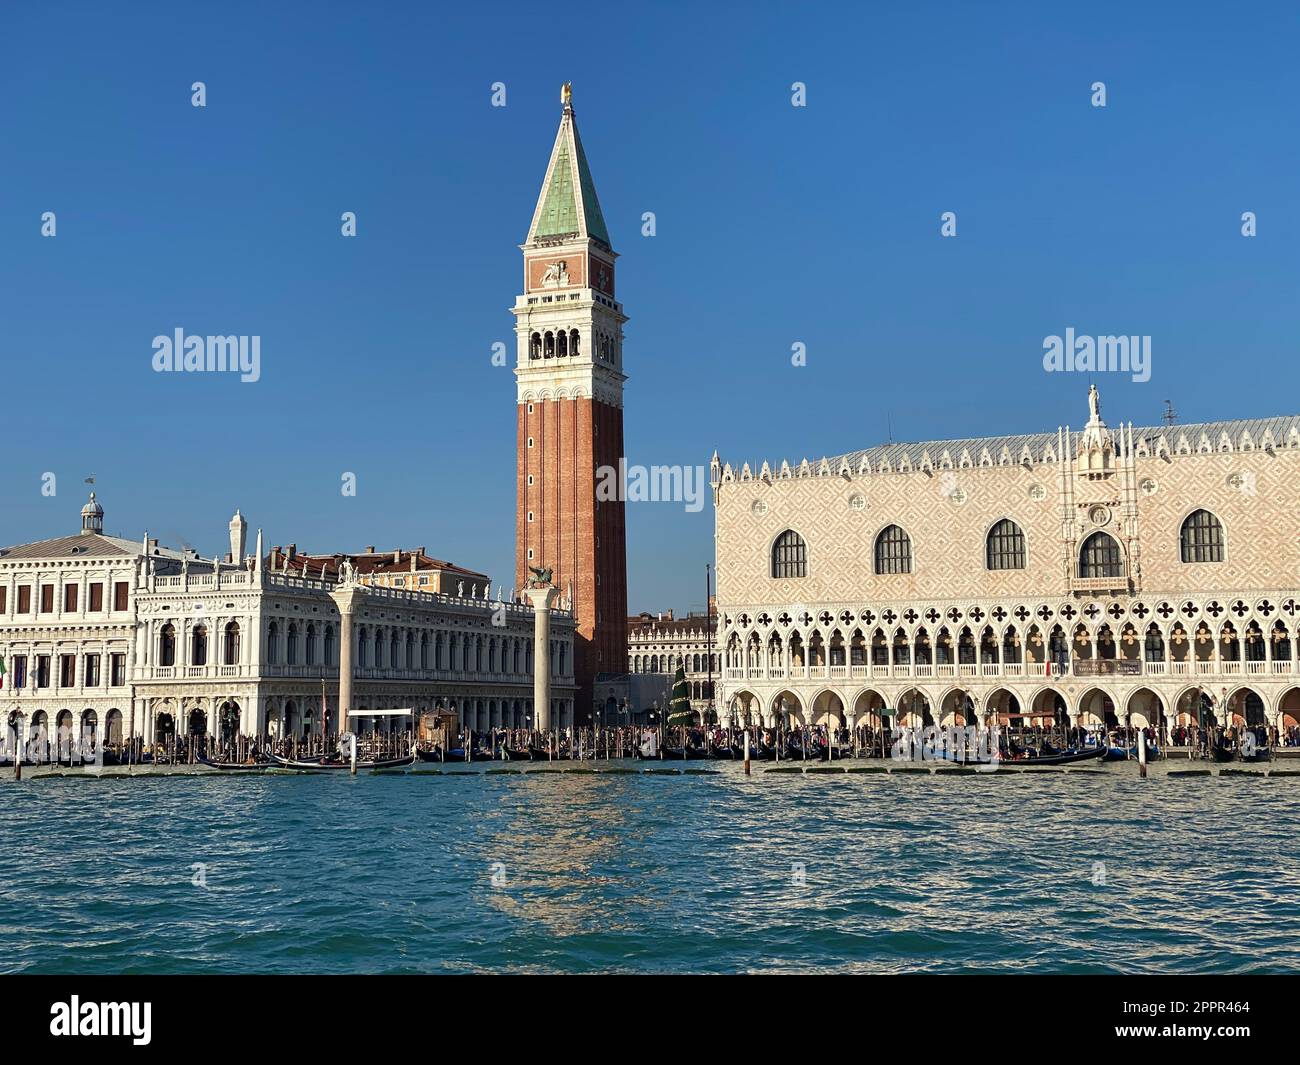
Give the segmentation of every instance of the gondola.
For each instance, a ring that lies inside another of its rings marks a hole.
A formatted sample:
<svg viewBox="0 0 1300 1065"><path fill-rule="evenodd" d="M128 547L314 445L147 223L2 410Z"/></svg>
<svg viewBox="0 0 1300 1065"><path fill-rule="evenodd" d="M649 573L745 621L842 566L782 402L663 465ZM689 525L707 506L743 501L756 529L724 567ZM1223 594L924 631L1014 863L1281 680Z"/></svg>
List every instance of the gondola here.
<svg viewBox="0 0 1300 1065"><path fill-rule="evenodd" d="M1057 751L1047 754L1039 754L1031 749L1021 750L1025 757L1010 757L1004 754L995 760L971 756L972 752L968 750L962 759L957 759L952 752L944 752L943 759L965 766L995 765L1013 767L1059 765L1101 759L1106 755L1107 747L1097 746Z"/></svg>
<svg viewBox="0 0 1300 1065"><path fill-rule="evenodd" d="M498 751L504 753L505 760L516 761L527 761L532 760L532 755L528 748L524 747L501 746Z"/></svg>
<svg viewBox="0 0 1300 1065"><path fill-rule="evenodd" d="M1252 763L1271 761L1271 749L1267 746L1256 746L1252 753L1248 755L1242 751L1241 757L1241 761Z"/></svg>
<svg viewBox="0 0 1300 1065"><path fill-rule="evenodd" d="M708 752L702 748L688 746L684 749L680 747L663 746L660 750L663 760L704 760L710 757Z"/></svg>
<svg viewBox="0 0 1300 1065"><path fill-rule="evenodd" d="M1108 761L1138 760L1139 754L1138 749L1136 745L1125 748L1111 745L1107 750L1103 760ZM1151 744L1147 749L1148 760L1158 757L1159 750L1157 745Z"/></svg>
<svg viewBox="0 0 1300 1065"><path fill-rule="evenodd" d="M205 756L197 756L197 762L211 768L227 771L245 771L271 768L274 763L269 761L233 762L222 762L211 759Z"/></svg>
<svg viewBox="0 0 1300 1065"><path fill-rule="evenodd" d="M528 749L533 761L568 760L568 753L558 750L549 754L546 748L533 745Z"/></svg>
<svg viewBox="0 0 1300 1065"><path fill-rule="evenodd" d="M751 761L770 761L775 759L776 753L773 747L761 743L751 742L750 746L749 755ZM744 746L743 741L732 744L733 759L740 760L744 758Z"/></svg>
<svg viewBox="0 0 1300 1065"><path fill-rule="evenodd" d="M790 739L786 747L786 757L791 760L822 760L824 745L816 742L810 742L807 746L807 755L805 759L805 749L802 743Z"/></svg>
<svg viewBox="0 0 1300 1065"><path fill-rule="evenodd" d="M1235 760L1237 753L1236 748L1222 743L1214 743L1211 747L1212 758L1215 763L1227 763Z"/></svg>
<svg viewBox="0 0 1300 1065"><path fill-rule="evenodd" d="M300 761L273 754L271 758L275 765L284 768L311 770L346 770L352 767L350 760L345 761L333 760L312 760ZM367 770L398 768L412 765L416 760L416 754L398 758L357 761L355 768Z"/></svg>
<svg viewBox="0 0 1300 1065"><path fill-rule="evenodd" d="M851 746L845 745L836 745L833 749L834 760L853 759L853 751ZM832 760L830 756L833 748L826 746L822 746L818 755L819 760L824 761Z"/></svg>
<svg viewBox="0 0 1300 1065"><path fill-rule="evenodd" d="M1045 755L1035 755L1022 758L1003 758L999 760L1001 765L1012 766L1058 765L1104 758L1108 748L1100 746L1069 750ZM964 764L972 764L973 760L967 759Z"/></svg>

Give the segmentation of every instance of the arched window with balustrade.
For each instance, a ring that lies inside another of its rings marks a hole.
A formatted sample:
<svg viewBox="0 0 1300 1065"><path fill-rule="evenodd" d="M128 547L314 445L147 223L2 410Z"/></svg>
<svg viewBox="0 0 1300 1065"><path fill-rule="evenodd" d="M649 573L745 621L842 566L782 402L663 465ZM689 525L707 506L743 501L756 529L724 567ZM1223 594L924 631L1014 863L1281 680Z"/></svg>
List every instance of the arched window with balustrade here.
<svg viewBox="0 0 1300 1065"><path fill-rule="evenodd" d="M1078 575L1082 578L1116 578L1124 576L1124 558L1118 542L1110 535L1100 530L1092 534L1084 541L1080 551Z"/></svg>

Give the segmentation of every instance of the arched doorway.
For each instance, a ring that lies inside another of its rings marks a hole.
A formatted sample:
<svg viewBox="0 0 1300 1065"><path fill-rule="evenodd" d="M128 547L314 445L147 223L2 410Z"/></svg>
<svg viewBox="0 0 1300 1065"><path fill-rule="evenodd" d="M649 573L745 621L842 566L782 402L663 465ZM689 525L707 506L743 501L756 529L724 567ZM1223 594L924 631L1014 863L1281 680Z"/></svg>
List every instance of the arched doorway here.
<svg viewBox="0 0 1300 1065"><path fill-rule="evenodd" d="M167 712L159 712L155 718L154 737L155 742L165 742L174 736L176 731L175 720L172 714Z"/></svg>
<svg viewBox="0 0 1300 1065"><path fill-rule="evenodd" d="M107 713L105 727L105 742L114 746L120 746L123 742L123 716L120 709L112 708Z"/></svg>
<svg viewBox="0 0 1300 1065"><path fill-rule="evenodd" d="M812 702L812 722L835 730L844 724L844 708L843 703L838 694L829 690L824 690L815 696Z"/></svg>
<svg viewBox="0 0 1300 1065"><path fill-rule="evenodd" d="M1192 688L1180 693L1175 705L1175 724L1190 727L1212 728L1218 724L1218 715L1214 698L1208 690L1201 688Z"/></svg>
<svg viewBox="0 0 1300 1065"><path fill-rule="evenodd" d="M913 728L933 725L934 721L929 698L919 688L909 688L899 695L896 709L899 726Z"/></svg>
<svg viewBox="0 0 1300 1065"><path fill-rule="evenodd" d="M973 698L968 691L959 688L950 690L941 698L939 720L940 726L955 726L962 727L978 724Z"/></svg>
<svg viewBox="0 0 1300 1065"><path fill-rule="evenodd" d="M1166 715L1163 702L1155 691L1145 686L1130 693L1125 705L1130 727L1139 729L1152 728L1163 730L1166 723Z"/></svg>
<svg viewBox="0 0 1300 1065"><path fill-rule="evenodd" d="M1300 728L1300 687L1292 687L1282 694L1278 702L1278 709L1281 716L1281 726L1285 729Z"/></svg>
<svg viewBox="0 0 1300 1065"><path fill-rule="evenodd" d="M207 731L207 713L201 708L196 707L189 712L188 719L188 734L192 736L202 735L206 735Z"/></svg>
<svg viewBox="0 0 1300 1065"><path fill-rule="evenodd" d="M1005 688L997 688L987 696L985 702L985 715L991 723L1003 727L1018 726L1023 723L1022 707L1019 698L1012 692Z"/></svg>
<svg viewBox="0 0 1300 1065"><path fill-rule="evenodd" d="M1266 723L1264 703L1260 695L1249 687L1237 689L1227 697L1225 725L1237 728L1247 727L1252 728L1263 727Z"/></svg>
<svg viewBox="0 0 1300 1065"><path fill-rule="evenodd" d="M798 696L789 690L783 690L773 697L769 706L770 712L778 726L787 725L795 725L802 719L803 705Z"/></svg>
<svg viewBox="0 0 1300 1065"><path fill-rule="evenodd" d="M1093 688L1084 692L1078 703L1078 717L1080 725L1089 726L1118 727L1118 720L1115 705L1109 693L1099 688Z"/></svg>
<svg viewBox="0 0 1300 1065"><path fill-rule="evenodd" d="M239 737L241 715L239 705L230 699L221 704L218 717L220 732L220 737L223 743L232 743Z"/></svg>
<svg viewBox="0 0 1300 1065"><path fill-rule="evenodd" d="M854 706L857 724L874 729L880 729L886 702L882 694L872 689L865 689L854 698Z"/></svg>

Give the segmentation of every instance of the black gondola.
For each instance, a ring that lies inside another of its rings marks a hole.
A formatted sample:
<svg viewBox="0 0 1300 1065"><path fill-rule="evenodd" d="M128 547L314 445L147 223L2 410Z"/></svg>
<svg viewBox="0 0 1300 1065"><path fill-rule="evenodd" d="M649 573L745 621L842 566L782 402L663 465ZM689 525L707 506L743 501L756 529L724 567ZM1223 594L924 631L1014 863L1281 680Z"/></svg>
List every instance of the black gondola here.
<svg viewBox="0 0 1300 1065"><path fill-rule="evenodd" d="M1069 750L1049 755L1034 755L1021 758L1002 758L998 764L1009 767L1065 764L1104 758L1108 748L1103 746ZM969 757L959 764L989 764Z"/></svg>
<svg viewBox="0 0 1300 1065"><path fill-rule="evenodd" d="M660 749L664 760L705 760L711 756L705 749L688 745L686 748L665 746Z"/></svg>
<svg viewBox="0 0 1300 1065"><path fill-rule="evenodd" d="M227 771L238 771L263 770L271 768L275 763L269 761L233 762L220 762L204 756L197 756L197 762L211 768Z"/></svg>
<svg viewBox="0 0 1300 1065"><path fill-rule="evenodd" d="M351 761L327 760L303 761L290 759L277 755L270 755L275 765L284 768L315 770L349 770L352 766ZM415 754L399 758L357 761L355 768L368 770L394 768L399 768L412 765L416 759Z"/></svg>

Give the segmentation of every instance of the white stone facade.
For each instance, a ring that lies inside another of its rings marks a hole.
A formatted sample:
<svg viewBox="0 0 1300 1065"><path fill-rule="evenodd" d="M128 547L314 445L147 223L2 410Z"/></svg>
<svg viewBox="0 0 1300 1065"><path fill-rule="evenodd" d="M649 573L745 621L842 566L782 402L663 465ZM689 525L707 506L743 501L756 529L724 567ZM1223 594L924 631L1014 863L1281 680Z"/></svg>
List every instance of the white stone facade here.
<svg viewBox="0 0 1300 1065"><path fill-rule="evenodd" d="M0 550L0 651L7 668L0 699L9 721L28 734L39 724L52 733L59 724L100 729L111 743L136 735L150 743L170 733L270 737L321 732L323 695L330 732L337 731L340 616L331 594L337 582L268 569L255 554L231 563L104 535L83 521L82 534ZM356 584L353 652L355 709L444 707L472 728L527 727L532 715L533 610L530 605ZM573 620L568 610L551 611L552 723L562 728L573 723ZM397 719L379 719L379 728L398 727Z"/></svg>
<svg viewBox="0 0 1300 1065"><path fill-rule="evenodd" d="M723 655L722 715L771 722L778 717L851 723L1011 721L1172 725L1195 719L1292 727L1300 723L1300 539L1294 534L1300 512L1300 417L1111 430L1093 392L1088 426L1029 436L891 445L800 466L713 463L719 607L718 645Z"/></svg>
<svg viewBox="0 0 1300 1065"><path fill-rule="evenodd" d="M709 628L709 617L692 615L682 619L646 617L640 624L630 624L628 640L628 672L634 674L664 674L670 688L676 669L680 666L690 687L692 709L702 716L712 708L716 714L717 706L715 697L720 676L721 658L713 645L714 635Z"/></svg>

